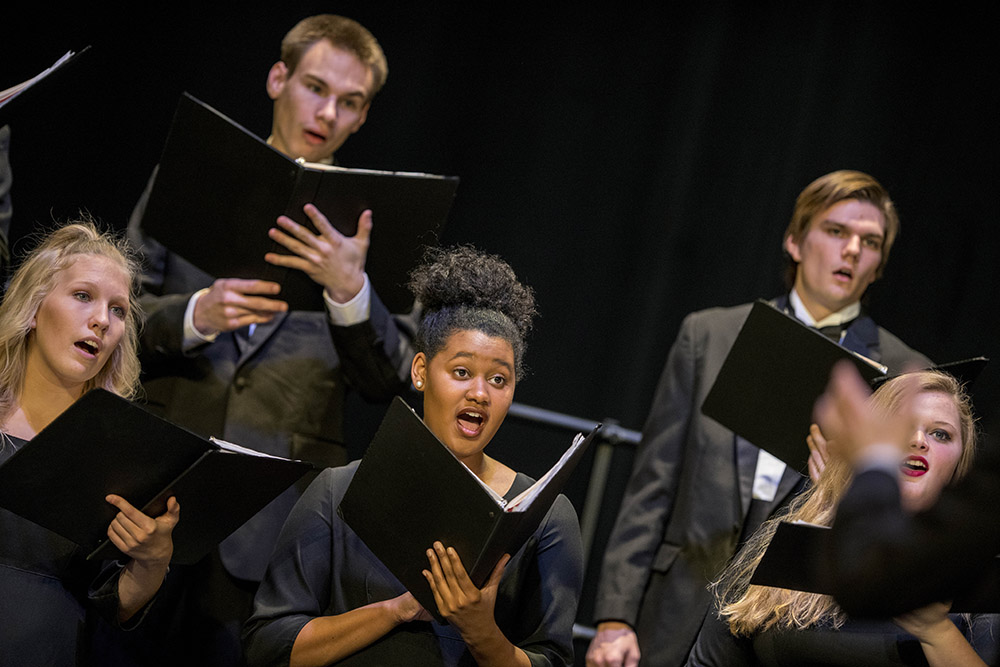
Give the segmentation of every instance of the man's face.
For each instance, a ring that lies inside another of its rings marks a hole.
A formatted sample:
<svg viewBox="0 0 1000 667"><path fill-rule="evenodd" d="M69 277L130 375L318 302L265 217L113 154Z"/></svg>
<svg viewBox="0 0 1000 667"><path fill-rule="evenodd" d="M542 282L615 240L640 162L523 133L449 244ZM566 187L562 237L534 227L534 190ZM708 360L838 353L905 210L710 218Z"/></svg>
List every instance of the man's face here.
<svg viewBox="0 0 1000 667"><path fill-rule="evenodd" d="M874 282L881 259L885 222L881 211L871 203L852 199L842 201L821 212L812 219L804 235L797 241L790 236L785 241L785 247L792 259L798 263L794 286L807 309L817 321L859 300L869 285Z"/></svg>
<svg viewBox="0 0 1000 667"><path fill-rule="evenodd" d="M312 45L303 55L294 71L289 73L285 63L279 62L272 66L267 79L267 91L274 103L272 134L272 145L290 157L316 162L329 158L366 120L373 80L371 70L352 53L336 47L324 39Z"/></svg>

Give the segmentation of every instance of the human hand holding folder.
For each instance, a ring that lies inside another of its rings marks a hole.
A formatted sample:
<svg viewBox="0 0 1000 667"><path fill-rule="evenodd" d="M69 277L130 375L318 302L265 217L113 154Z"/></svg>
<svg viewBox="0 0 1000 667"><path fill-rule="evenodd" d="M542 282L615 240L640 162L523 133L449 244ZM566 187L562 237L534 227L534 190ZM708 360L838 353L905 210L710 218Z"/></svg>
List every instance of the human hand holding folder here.
<svg viewBox="0 0 1000 667"><path fill-rule="evenodd" d="M214 281L211 286L195 303L193 318L194 327L203 335L209 336L242 328L252 324L261 324L271 321L275 314L288 310L288 305L283 301L261 295L275 295L280 293L280 285L274 282L254 279L221 278Z"/></svg>
<svg viewBox="0 0 1000 667"><path fill-rule="evenodd" d="M504 554L494 567L487 581L479 589L472 581L456 550L452 547L446 547L437 540L427 553L431 569L422 571L431 588L439 612L446 621L455 626L463 637L482 637L489 632L499 631L493 620L497 592L503 572L510 559L510 554Z"/></svg>
<svg viewBox="0 0 1000 667"><path fill-rule="evenodd" d="M364 284L364 273L372 226L372 211L367 209L362 212L358 221L356 234L347 236L339 232L316 206L310 203L305 205L303 209L319 234L314 234L307 228L284 215L277 218L277 223L282 229L269 229L269 237L295 254L266 253L265 261L276 266L300 270L325 289L328 295L339 303L346 303L355 297L361 290Z"/></svg>
<svg viewBox="0 0 1000 667"><path fill-rule="evenodd" d="M107 535L112 544L131 560L125 567L119 580L119 621L125 621L132 617L149 599L153 592L159 588L168 570L173 553L172 533L179 520L180 506L176 498L171 496L168 501L166 511L154 519L115 494L109 494L105 499L120 510L108 528Z"/></svg>

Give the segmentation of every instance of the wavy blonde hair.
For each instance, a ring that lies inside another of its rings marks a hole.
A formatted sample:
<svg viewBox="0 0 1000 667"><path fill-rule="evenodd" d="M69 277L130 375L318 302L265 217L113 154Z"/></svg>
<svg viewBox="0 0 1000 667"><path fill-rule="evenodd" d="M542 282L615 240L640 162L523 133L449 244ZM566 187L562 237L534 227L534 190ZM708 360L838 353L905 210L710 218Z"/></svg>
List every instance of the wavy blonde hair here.
<svg viewBox="0 0 1000 667"><path fill-rule="evenodd" d="M140 372L138 353L138 336L142 317L138 297L138 260L123 237L100 231L92 220L85 218L67 224L47 234L23 260L13 276L0 304L0 423L4 422L19 404L27 366L28 346L32 333L31 323L43 301L55 286L59 274L81 255L95 255L109 259L121 268L129 283L129 306L122 339L103 368L84 385L84 392L99 386L131 400L136 394Z"/></svg>
<svg viewBox="0 0 1000 667"><path fill-rule="evenodd" d="M827 464L817 483L795 498L784 510L764 523L747 542L711 588L716 599L720 618L727 620L731 632L738 636L747 636L773 628L790 629L803 629L823 623L839 629L847 618L831 596L779 588L754 585L749 583L779 524L786 521L802 521L825 526L832 526L838 503L852 480L852 469L841 459L832 458ZM879 414L890 415L899 411L903 395L910 383L915 381L919 392L938 392L950 396L959 410L962 451L951 482L958 480L971 469L976 447L976 428L969 399L959 382L952 376L936 371L922 371L888 380L871 396L870 403Z"/></svg>

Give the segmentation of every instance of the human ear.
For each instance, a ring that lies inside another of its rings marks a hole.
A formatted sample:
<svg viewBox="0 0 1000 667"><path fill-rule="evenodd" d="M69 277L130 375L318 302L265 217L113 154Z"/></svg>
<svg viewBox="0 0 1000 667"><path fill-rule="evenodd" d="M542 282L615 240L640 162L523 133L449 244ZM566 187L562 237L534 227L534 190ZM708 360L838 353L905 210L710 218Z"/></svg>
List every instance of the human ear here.
<svg viewBox="0 0 1000 667"><path fill-rule="evenodd" d="M277 61L270 69L267 78L266 85L267 93L272 100L276 99L281 93L287 81L288 75L288 69L286 64L281 61Z"/></svg>
<svg viewBox="0 0 1000 667"><path fill-rule="evenodd" d="M370 107L370 102L366 102L362 108L358 119L355 123L351 131L352 134L357 132L364 124L367 118L367 114Z"/></svg>
<svg viewBox="0 0 1000 667"><path fill-rule="evenodd" d="M422 351L415 355L411 364L411 381L418 391L423 391L426 380L426 356Z"/></svg>
<svg viewBox="0 0 1000 667"><path fill-rule="evenodd" d="M795 262L801 262L801 256L799 243L795 240L793 235L789 234L785 239L784 246L786 251Z"/></svg>

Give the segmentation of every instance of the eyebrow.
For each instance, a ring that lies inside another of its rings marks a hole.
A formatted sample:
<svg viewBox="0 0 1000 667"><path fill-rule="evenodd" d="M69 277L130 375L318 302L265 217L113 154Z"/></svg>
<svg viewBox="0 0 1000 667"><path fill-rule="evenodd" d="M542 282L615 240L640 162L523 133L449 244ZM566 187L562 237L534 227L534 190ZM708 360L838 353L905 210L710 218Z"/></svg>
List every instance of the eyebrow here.
<svg viewBox="0 0 1000 667"><path fill-rule="evenodd" d="M307 73L303 73L303 79L309 82L318 84L327 89L330 89L330 84L323 78L311 73L305 72ZM367 92L362 89L355 89L347 92L339 97L356 97L363 100L367 99Z"/></svg>
<svg viewBox="0 0 1000 667"><path fill-rule="evenodd" d="M474 352L459 351L452 356L449 360L450 361L460 358L473 358L477 356ZM505 360L500 358L492 359L493 363L503 366L511 372L513 372L513 368L511 364Z"/></svg>
<svg viewBox="0 0 1000 667"><path fill-rule="evenodd" d="M824 219L821 223L842 228L846 228L850 226L849 223L830 219ZM885 233L883 229L881 229L877 232L867 233L862 235L863 238L873 238L884 239Z"/></svg>
<svg viewBox="0 0 1000 667"><path fill-rule="evenodd" d="M86 288L92 291L102 289L102 283L100 283L85 279L81 279L67 283L67 286L72 289ZM128 306L130 302L129 297L127 293L112 293L112 297L109 297L109 301L113 302L118 301Z"/></svg>

